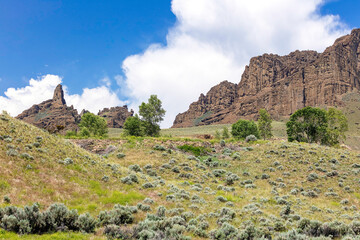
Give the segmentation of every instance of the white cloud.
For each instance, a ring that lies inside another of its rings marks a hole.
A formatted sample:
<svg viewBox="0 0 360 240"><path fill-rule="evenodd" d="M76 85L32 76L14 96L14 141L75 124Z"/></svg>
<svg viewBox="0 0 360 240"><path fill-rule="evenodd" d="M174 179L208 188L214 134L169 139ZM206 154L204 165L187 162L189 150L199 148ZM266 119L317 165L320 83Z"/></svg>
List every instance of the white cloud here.
<svg viewBox="0 0 360 240"><path fill-rule="evenodd" d="M297 49L302 50L313 49L319 51L332 44L335 39L349 31L346 26L342 24L338 16L329 15L321 16L318 10L324 2L323 0L254 0L250 1L236 0L172 0L172 10L178 21L174 28L169 30L166 46L153 44L142 54L130 56L124 61L122 67L124 71L126 84L133 106L137 106L139 102L144 101L152 94L157 94L162 101L167 113L163 127L170 127L177 113L185 111L190 103L197 99L200 93L208 91L211 87L223 80L227 80L238 83L245 65L249 62L250 58L265 53L287 54Z"/></svg>
<svg viewBox="0 0 360 240"><path fill-rule="evenodd" d="M16 116L26 109L30 108L34 104L38 104L53 97L55 87L62 82L62 78L60 76L47 74L36 79L30 79L28 86L21 88L10 88L4 93L5 97L0 96L0 111L5 110L13 116ZM80 113L83 108L96 114L101 109L105 108L105 107L120 106L124 104L109 87L109 81L101 81L104 85L92 89L84 88L82 94L76 94L72 95L68 94L67 87L63 86L65 98L68 106L73 105Z"/></svg>
<svg viewBox="0 0 360 240"><path fill-rule="evenodd" d="M29 80L29 85L25 87L21 88L8 88L4 94L6 97L0 96L0 110L6 110L10 115L15 116L19 114L24 110L30 107L34 104L44 101L53 97L53 93L56 86L61 83L62 80L61 77L54 75L46 75L39 78Z"/></svg>
<svg viewBox="0 0 360 240"><path fill-rule="evenodd" d="M77 109L80 114L83 108L95 114L97 114L99 110L101 110L106 107L121 106L125 104L125 102L121 101L116 94L111 90L110 90L108 86L100 86L92 89L87 88L83 89L83 91L81 95L78 94L70 95L67 94L67 88L64 88L65 95L65 99L68 105L73 105Z"/></svg>
<svg viewBox="0 0 360 240"><path fill-rule="evenodd" d="M104 76L104 78L100 80L100 84L103 85L104 85L109 88L111 86L111 82L110 78L106 76L105 78Z"/></svg>

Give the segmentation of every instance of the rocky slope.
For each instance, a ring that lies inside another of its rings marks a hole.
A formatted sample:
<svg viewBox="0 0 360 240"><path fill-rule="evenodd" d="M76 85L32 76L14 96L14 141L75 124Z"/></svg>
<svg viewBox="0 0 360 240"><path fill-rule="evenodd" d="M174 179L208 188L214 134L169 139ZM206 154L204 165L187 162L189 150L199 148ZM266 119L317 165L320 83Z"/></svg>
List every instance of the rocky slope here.
<svg viewBox="0 0 360 240"><path fill-rule="evenodd" d="M47 130L53 133L58 132L63 133L69 130L74 130L78 129L77 123L78 124L81 118L78 114L77 110L73 108L73 106L68 107L64 98L63 88L59 83L54 92L53 98L45 101L37 105L33 105L31 108L26 110L22 113L16 117L16 118L32 124L36 126Z"/></svg>
<svg viewBox="0 0 360 240"><path fill-rule="evenodd" d="M201 94L197 102L192 103L187 111L178 115L174 122L173 127L188 127L196 125L202 125L226 123L232 123L241 118L254 119L259 109L266 108L274 118L290 115L298 109L308 106L337 106L342 104L341 95L355 90L359 90L360 82L360 29L354 29L351 33L336 40L334 44L322 53L318 53L314 51L296 51L284 56L280 56L272 54L265 54L251 59L242 76L239 84L235 84L225 81L214 87L205 95Z"/></svg>
<svg viewBox="0 0 360 240"><path fill-rule="evenodd" d="M105 118L107 120L107 124L109 128L122 128L125 121L128 117L133 116L134 112L133 110L129 111L128 112L128 108L125 104L123 107L118 107L104 108L103 110L99 111L98 115Z"/></svg>

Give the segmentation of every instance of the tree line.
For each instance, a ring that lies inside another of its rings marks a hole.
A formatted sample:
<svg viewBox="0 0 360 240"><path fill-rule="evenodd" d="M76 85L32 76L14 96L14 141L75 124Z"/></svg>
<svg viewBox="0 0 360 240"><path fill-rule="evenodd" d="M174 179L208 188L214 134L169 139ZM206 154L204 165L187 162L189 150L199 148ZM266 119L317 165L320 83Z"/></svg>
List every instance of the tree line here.
<svg viewBox="0 0 360 240"><path fill-rule="evenodd" d="M346 117L340 110L333 108L326 110L314 107L306 107L296 111L295 113L291 115L289 120L286 124L286 130L289 143L290 142L296 141L300 142L315 143L331 146L337 145L342 141L346 140L345 132L348 131L348 122ZM258 125L254 121L244 120L240 120L232 125L231 133L235 139L244 139L249 136L252 135L258 138L268 139L272 137L272 120L270 115L264 108L259 111Z"/></svg>
<svg viewBox="0 0 360 240"><path fill-rule="evenodd" d="M333 108L326 110L314 107L306 107L298 110L290 116L289 120L286 124L286 130L289 143L295 141L301 142L316 143L333 146L338 144L346 139L345 132L348 131L348 122L346 117L340 110ZM142 102L137 115L127 118L124 124L124 135L131 136L148 136L155 137L160 135L160 122L163 121L166 111L163 109L161 100L155 95L151 95L147 103ZM272 130L272 119L269 113L264 109L260 109L258 113L259 117L256 125L255 121L241 119L231 125L231 135L238 140L243 139L253 141L261 138L265 140L273 137ZM81 121L79 125L80 129L79 135L84 137L95 136L104 137L108 132L106 120L101 117L91 113L85 113L82 117ZM229 138L230 136L227 126L223 128L222 138ZM220 133L217 130L215 137L221 139Z"/></svg>

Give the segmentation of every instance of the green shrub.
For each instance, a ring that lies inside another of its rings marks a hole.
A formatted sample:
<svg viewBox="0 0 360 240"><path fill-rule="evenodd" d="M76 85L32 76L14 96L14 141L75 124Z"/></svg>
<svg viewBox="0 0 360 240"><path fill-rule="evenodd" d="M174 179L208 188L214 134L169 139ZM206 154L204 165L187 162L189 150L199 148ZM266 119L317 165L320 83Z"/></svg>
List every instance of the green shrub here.
<svg viewBox="0 0 360 240"><path fill-rule="evenodd" d="M160 151L166 151L166 148L164 146L160 145L156 145L152 148L155 150Z"/></svg>
<svg viewBox="0 0 360 240"><path fill-rule="evenodd" d="M119 225L126 224L132 224L134 220L133 213L137 212L136 211L136 210L126 206L126 207L116 204L112 210L108 211L103 211L99 213L98 219L101 226L105 226L111 224Z"/></svg>
<svg viewBox="0 0 360 240"><path fill-rule="evenodd" d="M130 165L128 168L133 171L136 172L141 172L142 171L139 165L135 164L136 165Z"/></svg>
<svg viewBox="0 0 360 240"><path fill-rule="evenodd" d="M11 203L11 201L10 197L6 196L4 196L3 199L4 203L9 204ZM1 219L0 218L0 220L1 220Z"/></svg>
<svg viewBox="0 0 360 240"><path fill-rule="evenodd" d="M69 138L77 136L77 132L73 130L70 130L66 132L65 136Z"/></svg>
<svg viewBox="0 0 360 240"><path fill-rule="evenodd" d="M120 239L125 240L132 239L132 231L130 230L123 230L121 227L114 224L109 224L108 226L107 224L104 230L104 234L109 238L107 239Z"/></svg>
<svg viewBox="0 0 360 240"><path fill-rule="evenodd" d="M247 137L246 135L245 142L250 142L257 141L257 137L254 135L248 135Z"/></svg>
<svg viewBox="0 0 360 240"><path fill-rule="evenodd" d="M81 135L79 136L86 137L90 137L91 135L91 134L88 128L86 127L82 127L79 134Z"/></svg>
<svg viewBox="0 0 360 240"><path fill-rule="evenodd" d="M23 153L19 156L22 158L28 160L34 160L34 157L27 153Z"/></svg>
<svg viewBox="0 0 360 240"><path fill-rule="evenodd" d="M76 224L81 232L91 233L95 232L95 228L97 224L96 218L95 220L89 213L84 213L86 214L81 214L78 218Z"/></svg>
<svg viewBox="0 0 360 240"><path fill-rule="evenodd" d="M134 174L130 174L130 175L123 178L121 178L121 182L125 184L129 184L130 185L134 183L139 183L139 181L136 175Z"/></svg>
<svg viewBox="0 0 360 240"><path fill-rule="evenodd" d="M230 136L229 131L227 127L223 127L222 132L222 137L223 139L227 139L231 137Z"/></svg>
<svg viewBox="0 0 360 240"><path fill-rule="evenodd" d="M144 184L141 186L145 189L152 188L154 188L154 185L152 183L148 182Z"/></svg>
<svg viewBox="0 0 360 240"><path fill-rule="evenodd" d="M235 139L244 139L248 136L250 135L254 135L255 137L259 138L259 134L257 126L254 121L242 120L242 119L232 125L232 128L231 133Z"/></svg>
<svg viewBox="0 0 360 240"><path fill-rule="evenodd" d="M18 156L19 154L17 150L13 149L8 149L10 150L7 150L6 154L11 157Z"/></svg>
<svg viewBox="0 0 360 240"><path fill-rule="evenodd" d="M184 144L186 145L178 146L178 150L179 149L183 151L192 153L195 156L202 156L207 154L209 150L204 147L198 147L190 145Z"/></svg>
<svg viewBox="0 0 360 240"><path fill-rule="evenodd" d="M119 153L115 156L119 159L124 158L126 155L123 153Z"/></svg>
<svg viewBox="0 0 360 240"><path fill-rule="evenodd" d="M272 120L270 114L264 109L260 109L259 112L258 127L260 136L265 140L270 138L273 136L272 132L272 128L271 123L272 125Z"/></svg>

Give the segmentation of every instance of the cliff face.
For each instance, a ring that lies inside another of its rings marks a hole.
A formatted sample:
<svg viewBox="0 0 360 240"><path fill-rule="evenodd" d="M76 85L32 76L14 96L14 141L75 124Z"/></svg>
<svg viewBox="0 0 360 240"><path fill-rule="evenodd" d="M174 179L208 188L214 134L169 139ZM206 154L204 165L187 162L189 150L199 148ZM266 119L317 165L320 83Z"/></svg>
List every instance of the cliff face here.
<svg viewBox="0 0 360 240"><path fill-rule="evenodd" d="M266 54L251 59L242 76L239 84L233 84L225 81L212 88L204 97L203 93L197 102L192 103L187 111L178 115L174 122L173 127L188 127L196 125L202 125L228 123L233 123L242 118L251 119L255 118L259 109L266 108L273 117L288 116L297 110L306 106L336 106L342 104L340 96L345 93L360 89L360 29L355 29L351 33L336 40L333 46L329 47L321 54L314 51L296 51L285 56Z"/></svg>
<svg viewBox="0 0 360 240"><path fill-rule="evenodd" d="M53 133L58 132L63 133L69 130L76 130L78 129L77 125L80 121L80 117L78 114L77 110L72 107L74 106L68 107L64 98L64 94L60 83L56 88L52 99L43 102L37 105L33 105L30 109L26 110L22 113L15 118L17 118L24 121L32 124L36 126L47 130Z"/></svg>
<svg viewBox="0 0 360 240"><path fill-rule="evenodd" d="M101 111L99 111L98 115L105 118L107 122L108 127L111 128L122 128L125 121L128 117L133 116L134 113L132 109L129 113L128 108L126 105L122 107L117 107L105 108Z"/></svg>

